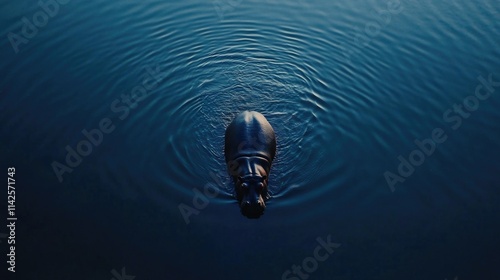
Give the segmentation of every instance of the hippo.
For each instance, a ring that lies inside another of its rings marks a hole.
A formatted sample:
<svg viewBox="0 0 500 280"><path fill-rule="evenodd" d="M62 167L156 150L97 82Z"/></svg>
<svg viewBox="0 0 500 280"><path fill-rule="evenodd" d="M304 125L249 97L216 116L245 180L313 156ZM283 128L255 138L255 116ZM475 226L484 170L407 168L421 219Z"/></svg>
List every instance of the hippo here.
<svg viewBox="0 0 500 280"><path fill-rule="evenodd" d="M229 175L231 176L235 185L236 197L239 203L242 215L252 219L258 218L263 214L266 207L265 202L269 197L268 192L268 180L271 167L273 161L276 153L276 140L274 131L272 127L265 117L260 113L253 111L244 111L236 116L226 129L225 136L225 144L224 153Z"/></svg>

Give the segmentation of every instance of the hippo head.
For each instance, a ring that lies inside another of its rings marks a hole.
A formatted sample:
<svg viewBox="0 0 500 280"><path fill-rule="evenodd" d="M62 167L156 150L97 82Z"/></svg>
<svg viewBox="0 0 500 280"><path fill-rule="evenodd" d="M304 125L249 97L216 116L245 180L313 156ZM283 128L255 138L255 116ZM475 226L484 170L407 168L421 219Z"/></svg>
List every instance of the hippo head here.
<svg viewBox="0 0 500 280"><path fill-rule="evenodd" d="M237 176L236 185L236 190L237 198L240 204L241 212L243 215L249 218L258 218L263 214L266 207L264 200L265 196L267 199L267 176L255 175Z"/></svg>

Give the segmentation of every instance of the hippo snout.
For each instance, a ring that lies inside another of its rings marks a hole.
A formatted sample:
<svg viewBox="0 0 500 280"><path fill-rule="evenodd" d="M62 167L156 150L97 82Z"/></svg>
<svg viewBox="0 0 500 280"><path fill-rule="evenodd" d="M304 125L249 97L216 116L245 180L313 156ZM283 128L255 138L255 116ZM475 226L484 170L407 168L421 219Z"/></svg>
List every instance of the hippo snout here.
<svg viewBox="0 0 500 280"><path fill-rule="evenodd" d="M241 212L242 214L248 218L258 218L264 214L264 211L266 207L265 203L262 198L258 198L260 199L256 201L245 200L240 204Z"/></svg>

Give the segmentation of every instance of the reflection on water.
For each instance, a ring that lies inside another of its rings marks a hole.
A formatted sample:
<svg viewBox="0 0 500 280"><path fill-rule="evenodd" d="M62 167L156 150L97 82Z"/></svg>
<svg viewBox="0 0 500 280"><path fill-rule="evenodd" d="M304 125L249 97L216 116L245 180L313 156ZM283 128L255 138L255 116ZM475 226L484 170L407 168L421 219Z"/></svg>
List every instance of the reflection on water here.
<svg viewBox="0 0 500 280"><path fill-rule="evenodd" d="M462 279L495 276L497 258L489 253L498 249L499 177L499 100L497 95L500 72L498 42L500 5L494 0L437 2L408 0L308 1L154 1L46 1L21 1L5 3L1 13L3 35L0 89L1 155L19 171L19 210L25 218L17 233L21 238L19 263L28 266L22 273L33 278L45 275L58 279L90 279L110 277L110 270L125 267L128 274L144 279L166 275L173 279L278 279L294 264L301 264L316 246L316 238L331 235L331 241L343 244L311 273L311 279L442 279L456 275ZM235 115L244 110L254 110L264 114L276 131L278 149L269 180L270 198L265 215L256 221L241 217L223 157L224 130ZM47 273L48 260L58 259L59 270ZM181 214L180 207L191 212L188 220ZM32 251L45 253L41 259Z"/></svg>

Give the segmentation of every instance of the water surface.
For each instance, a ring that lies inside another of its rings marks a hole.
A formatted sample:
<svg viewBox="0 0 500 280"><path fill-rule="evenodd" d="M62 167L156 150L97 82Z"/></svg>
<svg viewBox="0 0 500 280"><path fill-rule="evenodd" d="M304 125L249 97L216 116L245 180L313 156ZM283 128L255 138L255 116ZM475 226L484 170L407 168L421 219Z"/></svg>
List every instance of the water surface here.
<svg viewBox="0 0 500 280"><path fill-rule="evenodd" d="M500 4L496 1L308 1L145 1L71 1L61 5L29 39L22 34L23 17L33 23L43 10L35 0L5 3L0 14L2 25L0 103L2 167L16 166L18 222L18 272L28 279L110 279L123 268L137 279L281 279L284 272L314 254L318 237L342 244L307 276L312 279L493 279L500 276L499 264L500 140L500 86L485 87L478 77L500 82ZM265 115L276 131L278 148L270 177L271 196L264 217L250 221L240 214L226 170L223 152L224 130L233 117L242 110L256 110ZM407 178L399 173L400 156L408 162L419 141L431 138L437 128L445 140L422 159ZM74 167L59 178L54 170L54 162L66 165L67 148L86 152L85 134L104 125L108 131L80 161L72 158ZM218 194L206 204L192 198L208 186ZM185 219L179 210L181 204L199 211ZM387 183L385 172L402 177L403 182ZM471 99L480 84L484 100ZM11 43L12 32L25 39L22 43ZM463 104L463 114L456 110L454 104ZM129 100L131 95L142 96L139 101Z"/></svg>

